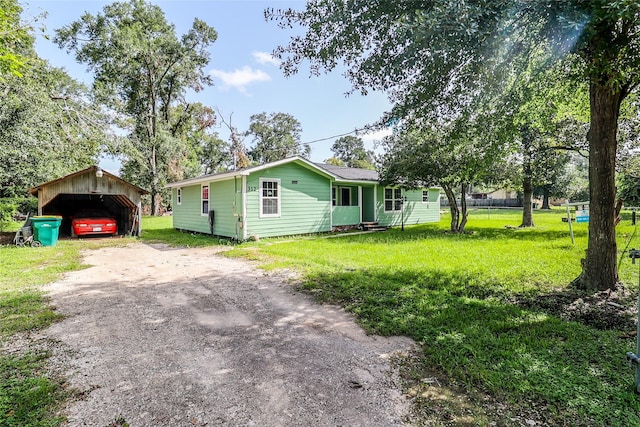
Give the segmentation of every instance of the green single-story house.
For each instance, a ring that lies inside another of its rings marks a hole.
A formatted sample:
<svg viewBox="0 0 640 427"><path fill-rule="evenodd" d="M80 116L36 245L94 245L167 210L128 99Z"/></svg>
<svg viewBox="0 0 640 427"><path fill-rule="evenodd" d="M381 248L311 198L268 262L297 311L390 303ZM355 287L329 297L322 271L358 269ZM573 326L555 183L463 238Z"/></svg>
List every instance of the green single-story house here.
<svg viewBox="0 0 640 427"><path fill-rule="evenodd" d="M377 171L313 163L301 157L293 157L258 166L221 173L206 175L169 184L167 188L172 189L173 226L177 229L205 233L242 240L256 238L328 232L344 227L375 223L385 227L440 221L440 192L438 188L426 188L414 190L380 186Z"/></svg>

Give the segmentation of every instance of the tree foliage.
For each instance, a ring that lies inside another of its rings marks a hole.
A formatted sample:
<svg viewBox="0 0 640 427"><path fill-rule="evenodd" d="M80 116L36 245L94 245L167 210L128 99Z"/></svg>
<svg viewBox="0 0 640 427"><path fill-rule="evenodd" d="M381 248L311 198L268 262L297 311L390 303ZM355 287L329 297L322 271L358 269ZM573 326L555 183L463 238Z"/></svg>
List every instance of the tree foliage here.
<svg viewBox="0 0 640 427"><path fill-rule="evenodd" d="M470 185L487 183L493 176L492 171L496 170L500 161L504 156L500 154L501 147L494 145L486 145L473 131L473 127L468 127L465 119L451 125L427 130L406 128L384 139L383 143L385 150L379 161L379 171L383 184L394 184L411 188L435 185L442 187L448 200L451 213L450 231L458 233L464 232L468 217L465 195ZM459 205L456 194L460 197Z"/></svg>
<svg viewBox="0 0 640 427"><path fill-rule="evenodd" d="M308 158L310 154L310 149L309 145L301 145L300 139L302 128L298 120L291 115L284 113L272 113L268 115L265 112L258 114L251 115L249 129L246 133L247 136L252 136L254 145L249 154L253 161L259 164L267 163L297 155Z"/></svg>
<svg viewBox="0 0 640 427"><path fill-rule="evenodd" d="M129 122L130 141L120 149L126 157L123 167L123 175L151 192L152 215L158 213L159 195L170 177L170 169L182 169L176 163L189 162L190 147L185 146L184 125L196 110L185 98L188 90L198 91L213 82L203 69L210 61L209 46L218 38L215 30L200 19L195 19L190 30L179 38L175 33L175 26L167 22L161 8L138 0L105 6L102 13L94 15L86 13L78 20L58 30L55 39L58 45L74 53L79 62L87 64L94 75L94 91L99 100L122 115Z"/></svg>
<svg viewBox="0 0 640 427"><path fill-rule="evenodd" d="M625 174L620 177L618 189L618 197L624 200L624 203L628 206L636 207L640 207L640 177Z"/></svg>
<svg viewBox="0 0 640 427"><path fill-rule="evenodd" d="M371 89L387 91L394 106L389 117L422 123L442 119L443 115L458 114L477 94L488 91L500 91L507 76L515 70L528 70L535 52L544 51L546 60L537 65L541 70L562 63L572 71L571 79L588 85L590 104L589 152L591 216L588 248L582 272L574 285L586 289L606 289L614 287L618 282L615 228L615 156L617 148L617 129L621 104L640 82L640 3L629 0L570 0L546 2L519 0L436 0L389 2L373 2L366 0L315 0L307 2L305 10L268 10L265 15L283 25L302 25L306 30L305 34L294 37L288 45L278 48L275 53L281 59L286 74L296 73L302 61L310 60L312 73L335 69L340 63L347 66L346 74L355 89L365 93Z"/></svg>
<svg viewBox="0 0 640 427"><path fill-rule="evenodd" d="M22 8L16 0L0 0L0 81L9 76L22 76L30 56L34 40L31 31L31 27L25 24L21 20Z"/></svg>
<svg viewBox="0 0 640 427"><path fill-rule="evenodd" d="M113 142L114 136L108 132L109 117L92 102L87 88L67 75L65 71L55 68L36 58L30 58L31 66L24 70L22 77L12 76L0 82L0 91L3 95L3 100L0 104L0 197L26 196L26 190L35 185L67 174L96 163L99 153Z"/></svg>
<svg viewBox="0 0 640 427"><path fill-rule="evenodd" d="M354 168L375 169L374 162L374 155L373 151L365 149L363 140L358 137L349 135L338 138L331 147L331 151L334 153L334 157L342 161L344 165Z"/></svg>

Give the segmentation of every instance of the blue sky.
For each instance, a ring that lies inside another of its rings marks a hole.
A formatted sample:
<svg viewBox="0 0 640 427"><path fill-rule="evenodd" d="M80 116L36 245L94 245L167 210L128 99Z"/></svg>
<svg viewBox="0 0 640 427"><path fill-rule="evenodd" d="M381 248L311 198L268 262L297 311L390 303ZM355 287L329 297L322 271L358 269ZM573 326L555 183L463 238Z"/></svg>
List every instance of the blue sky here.
<svg viewBox="0 0 640 427"><path fill-rule="evenodd" d="M162 8L168 21L175 24L178 35L185 34L196 16L215 28L219 37L211 47L211 61L205 72L212 74L215 85L195 95L194 100L219 109L227 118L232 114L233 125L242 130L247 130L250 115L265 112L270 113L283 112L293 115L302 125L302 142L309 142L353 131L377 120L390 106L384 94L374 92L364 97L358 94L344 95L350 88L349 82L338 72L311 78L306 63L297 75L286 78L269 54L279 45L284 45L299 29L283 30L273 22L265 22L263 14L265 8L304 8L304 1L214 0L205 1L177 0L150 0ZM114 1L90 0L43 0L39 1L20 1L25 10L23 16L36 15L45 11L47 15L44 21L46 32L52 39L55 30L79 18L85 11L94 14L101 12L103 7ZM92 83L84 65L76 63L74 58L43 37L38 37L36 47L38 54L49 61L52 65L65 68L72 76L87 83ZM335 139L311 144L311 161L322 161L332 155L330 149ZM384 133L361 135L367 148L373 149L375 140L379 140ZM101 163L106 169L117 173L118 163L106 160ZM227 139L227 132L222 127L217 130L222 138ZM249 137L245 142L250 145Z"/></svg>

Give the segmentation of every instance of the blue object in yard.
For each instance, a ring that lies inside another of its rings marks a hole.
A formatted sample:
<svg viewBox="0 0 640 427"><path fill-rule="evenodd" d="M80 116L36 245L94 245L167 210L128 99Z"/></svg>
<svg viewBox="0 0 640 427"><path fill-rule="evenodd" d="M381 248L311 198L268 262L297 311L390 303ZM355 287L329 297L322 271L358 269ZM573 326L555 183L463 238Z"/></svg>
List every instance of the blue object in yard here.
<svg viewBox="0 0 640 427"><path fill-rule="evenodd" d="M59 230L62 220L62 216L35 216L31 218L33 229L33 236L35 241L39 241L42 246L55 246L58 240Z"/></svg>
<svg viewBox="0 0 640 427"><path fill-rule="evenodd" d="M579 223L584 223L589 222L589 210L578 210L580 211L576 211L576 222Z"/></svg>

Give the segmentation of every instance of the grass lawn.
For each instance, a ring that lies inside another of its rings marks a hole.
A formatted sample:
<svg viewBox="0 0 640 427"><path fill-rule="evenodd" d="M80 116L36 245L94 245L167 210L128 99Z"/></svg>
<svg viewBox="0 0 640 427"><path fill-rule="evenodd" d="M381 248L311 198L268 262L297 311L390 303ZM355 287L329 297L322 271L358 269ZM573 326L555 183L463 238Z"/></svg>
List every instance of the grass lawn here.
<svg viewBox="0 0 640 427"><path fill-rule="evenodd" d="M606 311L600 315L587 304L556 305L557 301L589 301L589 295L578 295L566 285L580 273L580 261L587 244L587 224L573 224L577 243L571 244L567 224L561 221L562 212L535 212L535 229L506 229L520 224L521 212L480 210L472 212L468 227L470 234L454 235L447 233L448 216L441 223L409 227L403 232L396 228L384 233L356 235L343 237L247 243L234 250L235 255L262 259L266 268L295 268L303 274L302 287L323 301L341 304L356 315L360 323L370 332L385 335L406 335L417 341L423 350L421 365L469 393L479 391L505 405L506 419L523 413L547 425L625 426L640 425L640 397L634 393L633 373L625 361L625 352L635 350L635 336L624 335L635 328L628 318L624 321ZM629 290L637 291L638 267L633 266L625 253L620 256L620 275ZM626 247L640 247L640 241L628 219L618 226L620 252ZM436 420L464 420L460 412L437 401L441 412L432 414ZM487 423L490 418L478 412L468 421L473 425ZM628 292L624 303L635 308L635 296ZM425 399L426 406L434 406L434 400ZM572 313L568 320L564 315L567 311Z"/></svg>
<svg viewBox="0 0 640 427"><path fill-rule="evenodd" d="M535 419L541 425L640 426L640 397L634 393L633 373L625 361L625 352L635 350L634 324L609 305L596 306L592 295L578 295L566 286L577 275L587 242L587 224L575 224L576 244L572 244L560 211L534 214L535 229L506 229L521 223L519 211L472 211L468 228L471 234L457 235L446 233L448 216L439 223L390 230L384 233L261 240L237 245L229 254L261 260L265 269L292 268L301 273L301 287L321 300L344 305L366 329L377 334L410 336L420 344L421 355L405 375L412 395L417 396L417 410L430 425L519 425ZM127 239L84 241L61 240L55 248L34 248L0 247L0 340L7 342L16 333L41 329L58 319L40 290L41 285L57 279L64 272L80 268L80 249L125 243ZM64 422L54 414L69 393L63 387L63 380L46 374L47 354L36 351L23 354L0 354L0 426L52 426ZM177 232L171 229L171 217L144 218L142 240L191 247L231 243L204 235ZM635 309L639 267L631 265L624 248L640 248L640 239L627 217L618 227L621 277L630 292L615 300ZM420 381L434 377L438 386L429 381Z"/></svg>
<svg viewBox="0 0 640 427"><path fill-rule="evenodd" d="M42 285L58 280L63 273L83 268L81 261L81 250L129 243L129 239L87 239L78 240L59 240L55 247L30 248L11 245L0 246L0 344L9 342L17 334L43 329L61 318L49 304L41 289ZM48 352L37 349L24 353L0 352L0 426L23 427L55 426L63 423L64 419L56 414L70 394L64 387L64 378L53 376L47 369ZM146 242L163 242L178 246L195 247L221 243L230 244L225 240L212 240L210 236L178 232L172 229L172 217L144 217L143 222L143 235L141 239ZM22 227L22 222L16 222L8 228L14 231Z"/></svg>
<svg viewBox="0 0 640 427"><path fill-rule="evenodd" d="M95 248L107 245L122 244L123 239L95 240L60 240L55 247L43 247L37 248L9 246L0 246L0 343L9 343L14 335L42 329L61 318L50 306L41 289L42 285L57 280L63 273L82 268L80 261L80 249ZM0 352L0 426L33 427L60 425L64 419L56 414L69 394L64 385L64 378L58 377L47 371L48 352L40 349L33 349L26 352Z"/></svg>

